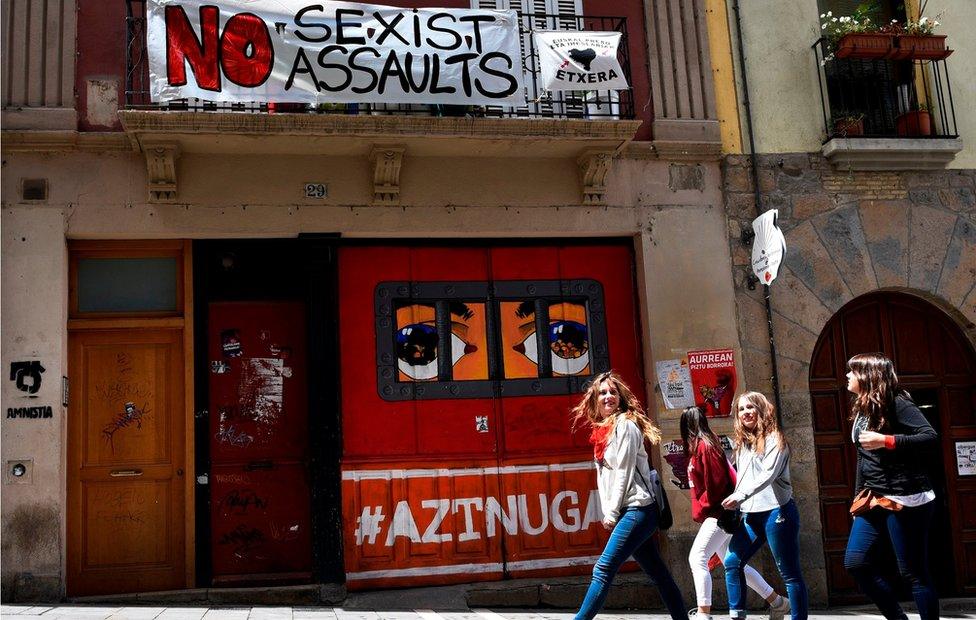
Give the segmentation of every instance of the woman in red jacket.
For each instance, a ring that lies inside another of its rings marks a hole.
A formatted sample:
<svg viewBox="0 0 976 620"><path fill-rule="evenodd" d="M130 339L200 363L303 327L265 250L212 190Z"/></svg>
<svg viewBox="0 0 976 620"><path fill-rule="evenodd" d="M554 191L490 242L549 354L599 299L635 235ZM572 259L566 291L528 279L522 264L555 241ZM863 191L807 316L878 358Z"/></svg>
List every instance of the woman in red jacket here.
<svg viewBox="0 0 976 620"><path fill-rule="evenodd" d="M699 407L689 407L682 413L680 424L684 453L688 460L688 472L692 509L692 518L702 525L689 552L689 562L693 575L697 598L697 618L711 620L711 604L712 582L710 571L710 561L716 554L720 562L725 557L737 520L720 518L724 510L720 502L732 493L735 487L735 474L715 433L710 430L707 417ZM790 610L789 599L778 594L757 571L746 565L744 571L747 585L770 604L770 616L772 620L783 618Z"/></svg>

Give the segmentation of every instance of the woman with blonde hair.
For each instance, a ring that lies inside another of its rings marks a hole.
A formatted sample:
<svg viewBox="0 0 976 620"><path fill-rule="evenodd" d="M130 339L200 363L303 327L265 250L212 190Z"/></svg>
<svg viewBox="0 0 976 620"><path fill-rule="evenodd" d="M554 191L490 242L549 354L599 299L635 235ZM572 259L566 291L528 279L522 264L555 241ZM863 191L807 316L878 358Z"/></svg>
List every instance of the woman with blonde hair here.
<svg viewBox="0 0 976 620"><path fill-rule="evenodd" d="M631 556L654 581L673 620L688 618L682 596L660 555L652 536L658 528L659 517L645 443L658 444L661 438L660 431L651 421L630 389L615 372L611 371L596 376L573 411L573 428L585 423L591 428L590 440L593 445L597 474L597 482L603 515L603 527L612 532L604 550L594 567L592 580L575 620L590 620L601 610L612 582L621 565Z"/></svg>
<svg viewBox="0 0 976 620"><path fill-rule="evenodd" d="M882 569L872 558L872 552L885 538L891 542L900 574L911 583L913 597L922 620L939 619L939 600L928 571L928 538L936 497L926 466L938 444L938 435L907 393L901 389L891 360L879 353L854 355L848 362L848 390L852 395L852 440L857 447L856 494L851 510L854 519L845 554L845 566L864 593L874 602L885 617L891 620L907 618L890 586L881 575Z"/></svg>
<svg viewBox="0 0 976 620"><path fill-rule="evenodd" d="M738 528L734 531L725 560L726 579L731 618L746 618L746 582L744 569L750 558L767 542L786 587L793 620L806 620L808 612L808 597L799 562L799 515L793 497L789 466L790 448L776 416L774 406L762 393L746 392L737 398L733 408L735 412L733 426L736 449L737 479L735 489L721 504L728 510L741 509L742 518Z"/></svg>

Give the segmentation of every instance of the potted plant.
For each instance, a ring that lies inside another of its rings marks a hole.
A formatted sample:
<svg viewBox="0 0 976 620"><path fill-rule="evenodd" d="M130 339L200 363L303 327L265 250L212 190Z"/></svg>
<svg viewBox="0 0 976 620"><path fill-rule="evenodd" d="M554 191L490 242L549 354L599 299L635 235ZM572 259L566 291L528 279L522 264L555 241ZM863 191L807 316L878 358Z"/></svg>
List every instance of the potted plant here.
<svg viewBox="0 0 976 620"><path fill-rule="evenodd" d="M896 129L898 135L907 136L928 136L932 135L932 127L930 110L930 106L925 103L919 103L915 109L900 115L895 119Z"/></svg>
<svg viewBox="0 0 976 620"><path fill-rule="evenodd" d="M844 138L849 137L864 136L864 119L865 115L862 113L842 111L833 116L834 137Z"/></svg>
<svg viewBox="0 0 976 620"><path fill-rule="evenodd" d="M840 58L876 59L889 57L892 53L894 36L889 33L880 31L880 27L870 18L877 10L875 3L866 3L858 6L851 16L833 16L831 10L821 15L821 29L827 41L828 54L825 59Z"/></svg>
<svg viewBox="0 0 976 620"><path fill-rule="evenodd" d="M946 35L934 35L934 29L940 25L939 21L922 16L915 20L908 20L896 38L896 47L892 56L893 59L930 60L943 60L954 51L946 48Z"/></svg>

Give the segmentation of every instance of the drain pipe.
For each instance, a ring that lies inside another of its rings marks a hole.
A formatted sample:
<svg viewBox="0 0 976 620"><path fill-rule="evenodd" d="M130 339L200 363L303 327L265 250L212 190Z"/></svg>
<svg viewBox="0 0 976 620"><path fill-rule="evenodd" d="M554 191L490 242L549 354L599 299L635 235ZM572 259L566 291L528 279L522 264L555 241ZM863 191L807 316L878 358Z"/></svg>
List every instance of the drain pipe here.
<svg viewBox="0 0 976 620"><path fill-rule="evenodd" d="M751 174L754 191L754 204L757 217L763 213L759 183L759 174L755 148L753 124L749 92L740 14L739 0L733 0L737 41L743 87L743 103L749 142L749 152L751 167ZM782 404L779 383L777 359L773 327L770 288L769 284L763 283L764 296L771 358L772 382L777 418L782 426ZM750 229L742 230L742 241L747 245L751 245L754 238L754 232ZM749 277L749 288L754 289L755 282L759 280L750 272Z"/></svg>

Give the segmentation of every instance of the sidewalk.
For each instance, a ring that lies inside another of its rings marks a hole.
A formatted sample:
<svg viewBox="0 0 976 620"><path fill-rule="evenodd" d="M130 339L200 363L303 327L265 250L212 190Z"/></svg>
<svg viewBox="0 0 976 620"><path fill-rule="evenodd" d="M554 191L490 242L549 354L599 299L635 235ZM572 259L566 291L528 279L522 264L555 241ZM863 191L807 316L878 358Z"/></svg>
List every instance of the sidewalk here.
<svg viewBox="0 0 976 620"><path fill-rule="evenodd" d="M509 610L469 609L454 611L436 611L422 609L389 611L379 610L346 610L341 608L321 607L133 607L66 605L50 606L2 605L0 609L0 617L25 618L33 617L90 620L353 620L573 620L574 610ZM812 620L822 620L833 618L883 620L876 610L864 607L832 609L813 613L808 617ZM598 620L670 620L669 616L661 613L631 612L612 612L598 615ZM976 601L968 612L943 611L943 618L976 618ZM765 620L767 616L757 613L754 618ZM911 620L918 620L918 614L910 614ZM968 606L948 606L959 608Z"/></svg>

